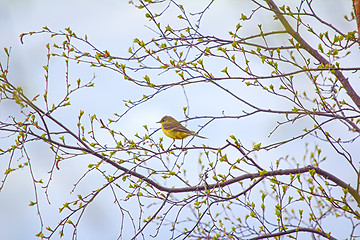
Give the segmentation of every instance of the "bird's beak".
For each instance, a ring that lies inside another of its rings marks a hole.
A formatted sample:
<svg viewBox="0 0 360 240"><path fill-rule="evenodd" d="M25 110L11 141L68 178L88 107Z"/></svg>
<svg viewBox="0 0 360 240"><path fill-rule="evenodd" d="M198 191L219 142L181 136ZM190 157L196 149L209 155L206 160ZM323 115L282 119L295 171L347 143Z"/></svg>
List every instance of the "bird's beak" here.
<svg viewBox="0 0 360 240"><path fill-rule="evenodd" d="M161 121L157 121L159 122L155 122L157 123L161 123Z"/></svg>

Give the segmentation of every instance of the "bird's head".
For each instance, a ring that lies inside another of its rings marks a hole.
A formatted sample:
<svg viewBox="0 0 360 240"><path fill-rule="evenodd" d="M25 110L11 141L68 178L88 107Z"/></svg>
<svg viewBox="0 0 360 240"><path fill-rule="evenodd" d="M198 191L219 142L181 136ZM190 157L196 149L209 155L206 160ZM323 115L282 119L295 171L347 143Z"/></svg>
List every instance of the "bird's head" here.
<svg viewBox="0 0 360 240"><path fill-rule="evenodd" d="M163 118L162 116L162 118L158 123L173 122L177 122L173 117L165 115Z"/></svg>

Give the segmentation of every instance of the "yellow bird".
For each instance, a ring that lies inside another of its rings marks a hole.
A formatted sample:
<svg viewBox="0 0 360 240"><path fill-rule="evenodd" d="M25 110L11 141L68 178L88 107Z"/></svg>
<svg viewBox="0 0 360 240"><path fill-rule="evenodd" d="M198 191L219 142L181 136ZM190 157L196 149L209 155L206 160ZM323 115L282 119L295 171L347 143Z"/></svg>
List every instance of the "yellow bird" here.
<svg viewBox="0 0 360 240"><path fill-rule="evenodd" d="M161 123L162 127L162 131L163 131L165 135L175 140L176 139L183 139L189 136L195 136L201 138L207 139L207 138L196 134L195 132L189 130L185 127L179 122L177 120L170 116L165 116L157 123Z"/></svg>

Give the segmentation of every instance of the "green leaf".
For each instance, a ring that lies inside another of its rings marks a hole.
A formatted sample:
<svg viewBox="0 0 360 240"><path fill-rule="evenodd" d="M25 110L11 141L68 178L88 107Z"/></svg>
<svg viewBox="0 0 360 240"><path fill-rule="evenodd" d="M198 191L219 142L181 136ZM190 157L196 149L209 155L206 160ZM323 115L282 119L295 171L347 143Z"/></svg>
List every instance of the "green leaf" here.
<svg viewBox="0 0 360 240"><path fill-rule="evenodd" d="M295 107L292 109L292 112L296 113L297 112L300 110Z"/></svg>
<svg viewBox="0 0 360 240"><path fill-rule="evenodd" d="M312 177L316 174L316 170L314 169L310 169L309 172Z"/></svg>
<svg viewBox="0 0 360 240"><path fill-rule="evenodd" d="M254 145L253 149L256 150L260 150L261 144L262 143L257 143L259 144Z"/></svg>

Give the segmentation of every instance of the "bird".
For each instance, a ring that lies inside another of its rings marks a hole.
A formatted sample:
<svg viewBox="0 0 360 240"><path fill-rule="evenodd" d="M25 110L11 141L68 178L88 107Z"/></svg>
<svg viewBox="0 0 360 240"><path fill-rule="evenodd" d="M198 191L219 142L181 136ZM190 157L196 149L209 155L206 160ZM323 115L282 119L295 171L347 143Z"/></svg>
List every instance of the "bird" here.
<svg viewBox="0 0 360 240"><path fill-rule="evenodd" d="M156 123L161 123L161 127L164 134L170 138L174 139L172 140L179 139L183 139L189 136L193 136L205 139L207 139L208 138L199 135L183 126L182 124L172 117L166 115L158 122Z"/></svg>

